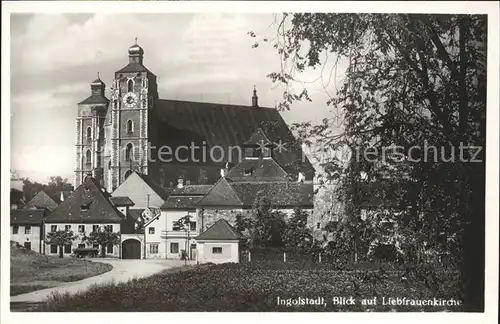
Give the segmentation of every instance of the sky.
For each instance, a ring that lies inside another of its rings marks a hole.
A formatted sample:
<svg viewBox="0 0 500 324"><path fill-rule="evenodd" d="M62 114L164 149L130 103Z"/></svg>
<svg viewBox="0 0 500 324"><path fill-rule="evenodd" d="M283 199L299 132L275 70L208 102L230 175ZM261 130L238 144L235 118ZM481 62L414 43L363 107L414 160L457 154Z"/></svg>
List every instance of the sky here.
<svg viewBox="0 0 500 324"><path fill-rule="evenodd" d="M250 105L253 87L257 88L260 106L273 107L282 98L283 88L274 84L265 76L280 69L280 59L272 45L277 30L273 24L275 17L271 14L228 14L210 13L198 14L189 13L163 14L12 14L11 22L11 170L16 170L19 175L41 182L46 182L49 176L59 175L72 181L74 165L75 119L77 115L77 103L89 96L91 83L98 75L109 87L114 73L128 63L128 48L133 45L136 37L140 46L144 49L144 65L158 76L160 98L234 104ZM312 82L322 75L327 83L332 70L327 62L324 69L309 70L299 77L306 84L313 102L298 103L293 105L291 110L281 113L287 123L306 121L318 122L331 114L327 105L328 95L320 82ZM247 35L248 31L255 31L261 40L264 36L271 41L252 49L255 39ZM333 89L335 82L329 84L329 89ZM342 79L340 73L333 78ZM338 69L342 72L342 61Z"/></svg>

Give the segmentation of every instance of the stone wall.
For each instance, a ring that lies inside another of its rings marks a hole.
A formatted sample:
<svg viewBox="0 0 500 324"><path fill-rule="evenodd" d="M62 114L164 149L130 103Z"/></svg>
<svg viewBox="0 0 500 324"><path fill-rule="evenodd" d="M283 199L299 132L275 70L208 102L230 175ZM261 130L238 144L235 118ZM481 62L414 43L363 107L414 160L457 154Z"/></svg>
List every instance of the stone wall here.
<svg viewBox="0 0 500 324"><path fill-rule="evenodd" d="M205 208L201 214L200 212L201 226L201 232L204 232L206 230L216 222L221 219L224 219L234 226L236 221L236 217L240 212L244 215L249 213L249 210L235 209L213 209Z"/></svg>

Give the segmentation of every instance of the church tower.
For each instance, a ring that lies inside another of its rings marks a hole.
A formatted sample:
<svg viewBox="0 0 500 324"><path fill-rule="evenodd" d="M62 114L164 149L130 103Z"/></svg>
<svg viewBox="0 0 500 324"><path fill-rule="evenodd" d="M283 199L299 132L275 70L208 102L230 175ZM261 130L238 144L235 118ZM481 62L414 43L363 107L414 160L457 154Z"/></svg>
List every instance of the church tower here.
<svg viewBox="0 0 500 324"><path fill-rule="evenodd" d="M107 111L109 101L105 96L105 84L101 80L98 75L97 79L90 84L92 95L78 104L78 115L76 119L76 155L74 179L74 189L83 183L86 175L90 173L97 180L101 182L103 178L103 167L102 154L104 142L104 130L103 132L104 121Z"/></svg>
<svg viewBox="0 0 500 324"><path fill-rule="evenodd" d="M106 120L106 142L104 162L104 178L105 188L110 192L114 191L134 170L147 175L149 170L148 148L152 139L152 129L155 125L153 108L158 97L156 76L143 65L144 50L138 45L137 42L128 49L129 59L129 64L116 72L111 90L111 102Z"/></svg>

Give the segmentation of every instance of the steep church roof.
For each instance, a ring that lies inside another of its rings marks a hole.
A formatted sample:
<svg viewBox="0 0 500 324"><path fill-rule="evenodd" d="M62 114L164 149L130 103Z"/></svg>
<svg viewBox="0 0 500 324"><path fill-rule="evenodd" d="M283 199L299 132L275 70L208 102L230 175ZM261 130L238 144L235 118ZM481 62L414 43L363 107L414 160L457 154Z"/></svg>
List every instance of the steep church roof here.
<svg viewBox="0 0 500 324"><path fill-rule="evenodd" d="M78 187L67 200L63 201L53 212L48 215L46 222L49 223L119 223L125 220L123 216L113 205L109 199L109 195L102 191L100 187L93 178L90 177L85 180L83 184Z"/></svg>
<svg viewBox="0 0 500 324"><path fill-rule="evenodd" d="M58 205L45 191L41 190L25 205L25 208L34 208L41 209L46 208L51 211L55 209Z"/></svg>
<svg viewBox="0 0 500 324"><path fill-rule="evenodd" d="M240 163L243 157L243 145L250 140L255 133L260 130L271 141L284 143L286 149L274 150L274 158L281 167L292 174L296 174L298 169L304 169L306 174L314 174L314 168L308 159L303 155L301 147L297 143L292 133L277 109L249 106L169 100L158 100L156 107L162 133L158 138L167 141L158 145L168 145L173 148L182 145L199 144L206 143L209 147L220 146L226 150L225 162ZM235 149L229 152L229 147L240 147L239 151ZM218 160L216 155L215 149L213 159ZM232 153L231 157L226 153Z"/></svg>

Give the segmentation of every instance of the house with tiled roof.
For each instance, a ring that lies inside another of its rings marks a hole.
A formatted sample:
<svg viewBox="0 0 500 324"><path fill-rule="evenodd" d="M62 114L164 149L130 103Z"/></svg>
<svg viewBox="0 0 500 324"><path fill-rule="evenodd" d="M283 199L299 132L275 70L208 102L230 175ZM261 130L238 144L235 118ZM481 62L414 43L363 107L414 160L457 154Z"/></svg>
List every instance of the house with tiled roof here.
<svg viewBox="0 0 500 324"><path fill-rule="evenodd" d="M18 243L26 248L39 253L43 253L43 222L47 212L47 209L15 209L10 211L10 227L11 231L10 240Z"/></svg>
<svg viewBox="0 0 500 324"><path fill-rule="evenodd" d="M174 189L163 206L159 224L164 226L162 238L162 243L166 258L177 258L179 253L178 247L183 245L183 250L188 251L188 258L193 258L193 253L199 238L205 237L204 233L222 220L230 226L234 225L238 214L250 214L258 198L266 196L273 209L281 211L287 215L291 215L296 207L312 213L314 188L312 180L314 172L307 168L296 168L303 153L299 146L294 145L290 139L289 152L285 154L285 149L274 144L286 137L271 137L272 132L259 128L245 143L244 156L241 162L230 168L227 164L221 171L221 177L213 186L207 185L203 186L197 185ZM187 217L191 217L190 226L179 226L178 221Z"/></svg>
<svg viewBox="0 0 500 324"><path fill-rule="evenodd" d="M314 189L313 183L314 171L307 167L299 167L303 153L300 147L289 137L272 136L277 130L260 128L245 143L245 154L243 160L228 171L197 204L200 211L199 216L202 232L222 218L234 225L237 214L249 214L259 197L266 197L273 209L281 211L288 215L292 214L295 207L312 213L313 209ZM288 148L277 145L283 140L288 140Z"/></svg>
<svg viewBox="0 0 500 324"><path fill-rule="evenodd" d="M45 191L41 190L24 206L24 208L33 209L47 209L48 211L52 211L58 206L57 202L48 195Z"/></svg>
<svg viewBox="0 0 500 324"><path fill-rule="evenodd" d="M231 262L238 263L240 260L240 244L245 238L230 224L224 219L220 219L201 234L196 237L197 247L196 259L199 264L207 263L222 263Z"/></svg>
<svg viewBox="0 0 500 324"><path fill-rule="evenodd" d="M46 218L44 225L44 229L45 233L53 232L62 230L71 231L77 235L77 239L70 245L63 247L63 255L68 256L72 253L75 248L92 247L87 245L82 240L85 234L100 230L104 230L124 234L133 233L133 225L135 221L128 216L128 211L129 207L133 206L133 202L127 197L113 197L102 188L93 177L87 176L86 180L64 201L53 210ZM106 248L106 254L115 257L122 257L120 244L109 244ZM46 245L46 253L57 255L59 247L56 245ZM95 248L100 248L97 246L91 246Z"/></svg>
<svg viewBox="0 0 500 324"><path fill-rule="evenodd" d="M162 256L166 258L178 258L185 252L189 259L194 259L196 247L196 242L193 238L200 233L199 212L197 209L197 204L211 189L213 185L181 185L173 190L165 202L161 207L161 214L157 221L152 224L158 224L158 228L162 229L159 237L163 243L161 247ZM183 227L179 226L179 219L190 217L189 225Z"/></svg>
<svg viewBox="0 0 500 324"><path fill-rule="evenodd" d="M193 244L189 238L190 232L200 235L219 219L225 219L231 224L238 212L249 212L257 195L268 194L275 207L288 213L296 207L312 209L312 187L309 183L314 177L314 169L277 108L260 106L255 88L248 105L223 104L166 99L160 99L158 91L158 78L144 63L144 51L137 43L128 48L128 64L115 72L109 93L109 99L105 96L106 86L99 78L90 84L91 96L79 103L76 125L76 158L74 186L79 187L88 171L114 197L129 197L135 204L129 207L134 219L143 220L142 214L160 207L161 213L152 212L153 217L144 224L143 246L134 244L133 249L145 250L150 257L178 257L183 251L189 256ZM186 233L174 225L178 220L192 215L194 220L188 224ZM187 190L190 185L203 187ZM182 248L184 237L186 242Z"/></svg>
<svg viewBox="0 0 500 324"><path fill-rule="evenodd" d="M129 217L135 221L133 229L127 229L130 231L137 231L144 235L136 241L140 241L142 254L146 253L146 258L160 258L162 255L162 249L160 249L160 238L161 226L159 226L158 217L160 213L160 207L165 203L170 191L161 186L150 176L141 173L137 171L132 171L127 177L123 183L111 193L111 201L120 201L126 198L132 203L129 208ZM147 228L144 224L148 224Z"/></svg>

